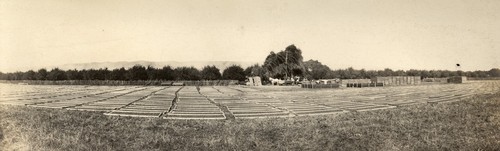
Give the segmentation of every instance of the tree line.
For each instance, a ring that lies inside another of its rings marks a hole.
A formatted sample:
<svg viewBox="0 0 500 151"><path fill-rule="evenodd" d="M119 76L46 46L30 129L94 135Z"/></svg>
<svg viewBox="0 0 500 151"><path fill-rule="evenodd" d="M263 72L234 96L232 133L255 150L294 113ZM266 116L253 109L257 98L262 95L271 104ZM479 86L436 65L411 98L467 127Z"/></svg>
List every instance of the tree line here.
<svg viewBox="0 0 500 151"><path fill-rule="evenodd" d="M199 70L193 67L181 67L173 68L169 66L165 66L161 68L157 68L149 66L136 65L130 68L122 68L110 70L106 68L96 69L87 69L79 70L75 69L69 70L62 70L58 68L54 68L49 71L49 70L43 68L36 71L32 70L24 72L4 73L0 72L0 80L50 80L54 81L63 80L121 80L126 81L149 80L166 80L170 81L181 80L245 80L246 76L242 67L238 65L233 65L225 69L221 72L216 66L206 66Z"/></svg>
<svg viewBox="0 0 500 151"><path fill-rule="evenodd" d="M418 70L414 69L406 70L394 70L387 68L383 70L369 70L361 69L357 70L350 67L346 69L340 69L332 70L327 66L316 60L311 60L304 62L305 69L306 67L305 77L312 79L332 79L336 78L345 79L366 79L379 76L420 76L423 78L443 78L453 76L463 76L477 78L500 77L500 69L494 68L488 71L483 71L479 70L475 71L464 71L434 70Z"/></svg>
<svg viewBox="0 0 500 151"><path fill-rule="evenodd" d="M50 70L44 69L40 69L36 71L31 70L24 72L4 73L0 72L0 80L50 80L54 81L61 80L120 80L125 81L148 80L166 80L170 81L181 80L238 80L242 81L251 76L260 76L263 81L267 81L269 77L284 79L286 75L275 72L269 72L264 65L255 64L244 69L238 65L233 65L225 69L221 72L216 66L206 66L199 70L193 67L180 67L174 68L167 66L160 68L155 68L151 66L144 67L140 65L136 65L128 69L123 67L118 69L114 69L110 70L106 68L102 69L62 70L58 68L54 68ZM305 71L290 71L290 75L306 78L310 80L317 79L364 79L379 76L420 76L423 78L441 78L453 76L464 76L477 78L500 77L500 69L494 68L488 71L464 71L434 70L393 70L387 68L383 70L370 70L349 68L332 70L327 66L316 60L309 60L301 63Z"/></svg>
<svg viewBox="0 0 500 151"><path fill-rule="evenodd" d="M160 68L156 68L149 66L136 65L128 69L124 68L109 70L106 68L102 69L66 70L55 68L49 71L45 69L40 69L36 71L30 70L25 72L3 73L0 72L0 80L98 80L121 80L125 81L148 80L237 80L242 81L251 76L260 76L265 84L269 78L286 79L298 77L311 80L324 79L365 79L380 76L420 76L423 78L441 78L453 76L464 76L477 78L500 77L500 69L494 68L488 71L460 71L438 70L394 70L387 68L383 70L376 70L354 69L350 67L346 69L339 69L333 70L328 67L317 60L313 60L303 61L302 51L293 44L281 51L275 52L271 51L269 55L265 58L263 65L256 64L245 69L238 65L233 65L225 69L221 72L216 66L206 66L199 70L193 67L180 67L174 68L167 66Z"/></svg>
<svg viewBox="0 0 500 151"><path fill-rule="evenodd" d="M375 70L355 69L351 67L344 69L338 69L332 70L327 66L316 60L309 60L302 63L303 69L295 68L296 71L292 71L294 76L305 78L310 80L327 79L333 79L337 78L342 79L369 79L373 77L382 76L420 76L423 78L442 78L454 76L464 76L477 78L500 77L500 69L496 68L486 71L476 70L478 71L460 71L438 70L418 70L414 69L406 70L394 70L387 68L383 70ZM248 67L245 71L246 74L250 76L259 76L265 79L269 77L282 79L286 78L284 74L272 74L266 70L266 66L262 66L254 65L255 66Z"/></svg>

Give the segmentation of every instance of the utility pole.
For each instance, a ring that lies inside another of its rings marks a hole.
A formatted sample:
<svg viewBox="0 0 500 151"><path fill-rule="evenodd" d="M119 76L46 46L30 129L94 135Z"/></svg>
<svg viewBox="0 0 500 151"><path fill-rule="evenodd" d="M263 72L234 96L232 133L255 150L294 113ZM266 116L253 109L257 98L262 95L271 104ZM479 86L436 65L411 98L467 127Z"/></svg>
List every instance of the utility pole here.
<svg viewBox="0 0 500 151"><path fill-rule="evenodd" d="M288 54L287 56L288 52L287 54L287 49L285 49L285 57L286 55L285 60L286 70L285 81L288 80L288 60L287 62L288 58Z"/></svg>
<svg viewBox="0 0 500 151"><path fill-rule="evenodd" d="M456 70L458 76L462 76L461 69L461 65L460 64L456 64L456 68L457 72Z"/></svg>

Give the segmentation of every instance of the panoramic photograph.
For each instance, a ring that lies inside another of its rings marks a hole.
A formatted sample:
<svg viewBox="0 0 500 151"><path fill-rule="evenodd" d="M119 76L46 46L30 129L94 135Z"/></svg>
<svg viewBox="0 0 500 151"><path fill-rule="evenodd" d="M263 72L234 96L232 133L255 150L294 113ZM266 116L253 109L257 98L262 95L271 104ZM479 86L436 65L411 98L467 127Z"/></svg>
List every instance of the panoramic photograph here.
<svg viewBox="0 0 500 151"><path fill-rule="evenodd" d="M466 150L489 151L500 150L500 11L500 0L321 0L317 1L295 0L147 0L0 0L0 150L11 151L124 150L350 150L404 151L409 150Z"/></svg>

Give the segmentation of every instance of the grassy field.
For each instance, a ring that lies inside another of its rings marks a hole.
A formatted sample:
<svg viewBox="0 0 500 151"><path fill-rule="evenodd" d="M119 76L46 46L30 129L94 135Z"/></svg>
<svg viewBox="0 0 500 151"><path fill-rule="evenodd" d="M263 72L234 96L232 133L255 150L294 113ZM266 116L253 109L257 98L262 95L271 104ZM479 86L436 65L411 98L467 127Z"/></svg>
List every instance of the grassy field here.
<svg viewBox="0 0 500 151"><path fill-rule="evenodd" d="M443 104L424 104L402 107L394 109L364 112L353 112L337 115L267 119L231 120L167 120L152 118L137 118L106 116L99 113L2 105L0 109L0 150L177 150L327 150L478 150L500 150L500 92L494 95L478 96L466 101Z"/></svg>

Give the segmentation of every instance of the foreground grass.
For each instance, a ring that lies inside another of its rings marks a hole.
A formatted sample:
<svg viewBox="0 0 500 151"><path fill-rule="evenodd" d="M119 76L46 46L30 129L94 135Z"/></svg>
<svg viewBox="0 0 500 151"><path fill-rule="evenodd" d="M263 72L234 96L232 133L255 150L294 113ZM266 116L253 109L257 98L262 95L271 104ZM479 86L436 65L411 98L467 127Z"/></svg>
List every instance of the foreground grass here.
<svg viewBox="0 0 500 151"><path fill-rule="evenodd" d="M151 118L134 118L105 116L99 113L49 109L33 108L21 106L0 106L0 150L500 150L500 93L496 95L476 97L470 100L454 103L433 105L429 104L416 105L388 110L342 114L338 115L288 118L240 120L228 121L196 120L166 120Z"/></svg>

